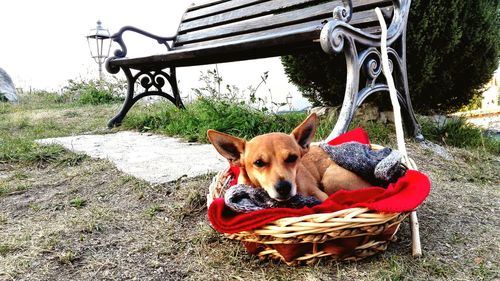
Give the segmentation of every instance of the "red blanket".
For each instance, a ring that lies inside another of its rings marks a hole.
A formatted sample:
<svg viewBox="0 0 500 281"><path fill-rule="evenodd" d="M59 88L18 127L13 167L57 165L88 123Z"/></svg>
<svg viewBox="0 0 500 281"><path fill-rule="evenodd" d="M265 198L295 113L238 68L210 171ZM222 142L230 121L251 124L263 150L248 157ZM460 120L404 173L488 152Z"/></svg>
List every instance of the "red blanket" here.
<svg viewBox="0 0 500 281"><path fill-rule="evenodd" d="M387 189L379 187L373 187L350 191L345 190L341 190L333 194L321 204L311 208L305 207L301 209L281 208L268 209L246 213L236 213L225 206L223 197L213 201L208 210L208 217L213 227L220 232L229 234L254 229L281 218L302 216L310 214L332 212L348 208L357 207L363 207L382 212L404 212L413 210L421 204L430 192L430 182L427 176L415 170L410 170L395 183L389 185ZM355 129L333 140L329 143L334 145L349 141L357 141L363 143L369 143L368 135L361 129ZM237 167L232 167L231 170L235 174L236 178L239 171Z"/></svg>

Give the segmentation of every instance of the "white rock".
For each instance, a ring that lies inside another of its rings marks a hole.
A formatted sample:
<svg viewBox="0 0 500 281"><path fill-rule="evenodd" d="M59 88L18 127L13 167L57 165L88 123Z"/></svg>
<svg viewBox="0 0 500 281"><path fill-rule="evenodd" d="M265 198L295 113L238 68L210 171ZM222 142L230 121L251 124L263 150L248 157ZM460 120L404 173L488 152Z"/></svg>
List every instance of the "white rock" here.
<svg viewBox="0 0 500 281"><path fill-rule="evenodd" d="M5 97L8 101L13 102L18 102L18 98L16 92L16 90L11 78L10 77L7 73L6 71L1 68L0 69L0 97Z"/></svg>

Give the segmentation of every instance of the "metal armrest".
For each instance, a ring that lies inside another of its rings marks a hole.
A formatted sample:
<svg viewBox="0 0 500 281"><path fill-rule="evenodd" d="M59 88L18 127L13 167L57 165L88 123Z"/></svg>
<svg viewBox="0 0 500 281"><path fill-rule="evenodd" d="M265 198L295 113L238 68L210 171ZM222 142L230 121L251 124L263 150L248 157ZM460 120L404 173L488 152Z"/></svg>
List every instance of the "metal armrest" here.
<svg viewBox="0 0 500 281"><path fill-rule="evenodd" d="M331 54L341 52L344 48L344 41L347 40L351 43L358 42L366 46L380 47L380 35L366 32L351 25L343 18L338 15L338 12L334 11L334 20L328 22L323 28L321 32L320 39L321 45L324 51ZM390 45L402 35L405 30L411 1L399 0L393 1L394 9L394 15L391 23L388 29L387 40L388 45Z"/></svg>
<svg viewBox="0 0 500 281"><path fill-rule="evenodd" d="M119 44L120 49L115 49L114 56L109 58L106 62L106 68L109 72L114 74L118 73L120 69L118 67L114 67L109 64L109 62L117 58L124 58L127 54L127 48L125 43L122 37L126 31L131 31L156 40L160 44L164 44L169 52L171 49L169 42L174 40L175 36L164 37L158 36L135 27L131 26L124 26L117 32L111 36L113 41Z"/></svg>

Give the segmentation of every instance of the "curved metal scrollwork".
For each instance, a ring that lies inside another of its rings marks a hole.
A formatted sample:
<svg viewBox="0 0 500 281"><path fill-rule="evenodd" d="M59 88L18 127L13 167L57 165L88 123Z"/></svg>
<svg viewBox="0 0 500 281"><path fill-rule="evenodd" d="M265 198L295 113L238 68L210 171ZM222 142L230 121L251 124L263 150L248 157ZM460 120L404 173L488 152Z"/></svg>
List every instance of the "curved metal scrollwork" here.
<svg viewBox="0 0 500 281"><path fill-rule="evenodd" d="M380 51L376 47L371 47L363 51L359 56L359 62L358 67L360 68L355 70L364 74L364 83L360 83L360 85L365 85L354 97L355 107L354 109L361 105L364 100L371 94L377 92L386 91L389 89L384 81L380 81L381 76L382 72L381 55ZM389 61L391 72L394 70L394 65L391 58ZM391 52L395 50L391 50Z"/></svg>
<svg viewBox="0 0 500 281"><path fill-rule="evenodd" d="M135 74L128 68L122 67L123 70L127 79L128 85L128 91L123 105L119 113L108 122L108 127L112 127L120 124L123 119L132 106L143 97L156 95L166 98L178 107L180 108L184 108L177 85L176 72L174 67L170 68L170 72L168 73L162 70L154 71L139 71ZM144 88L144 92L134 95L135 89L135 85L137 82ZM168 82L171 88L172 94L168 94L164 89L167 83Z"/></svg>
<svg viewBox="0 0 500 281"><path fill-rule="evenodd" d="M362 53L359 57L360 64L363 71L367 77L373 80L376 80L381 73L382 70L381 65L381 57L380 53L376 48L372 47Z"/></svg>
<svg viewBox="0 0 500 281"><path fill-rule="evenodd" d="M141 72L137 75L141 78L140 79L136 79L140 81L140 85L144 88L147 93L151 87L155 87L158 91L162 91L161 90L165 84L165 78L163 77L167 77L170 76L162 71L160 72Z"/></svg>
<svg viewBox="0 0 500 281"><path fill-rule="evenodd" d="M111 36L112 40L118 44L121 48L114 50L114 55L106 60L106 67L107 71L113 74L117 74L120 70L120 67L113 65L112 61L118 58L124 58L127 54L127 48L125 43L123 39L123 34L127 31L131 31L156 40L160 44L164 44L169 52L172 49L169 43L175 39L175 36L165 37L158 36L135 27L131 26L124 26L117 32Z"/></svg>
<svg viewBox="0 0 500 281"><path fill-rule="evenodd" d="M372 80L376 80L381 73L381 69L382 70L380 61L379 61L375 59L370 59L365 63L363 68L366 76L370 78Z"/></svg>
<svg viewBox="0 0 500 281"><path fill-rule="evenodd" d="M349 38L357 43L367 46L371 46L380 47L380 35L368 33L352 26L335 15L333 20L328 22L322 29L320 39L323 50L328 53L336 52L337 53L342 51L343 43L345 39ZM406 26L411 0L393 0L394 13L393 16L392 21L388 29L387 40L387 45L392 45L394 41L398 39L406 30ZM348 15L349 19L352 15Z"/></svg>
<svg viewBox="0 0 500 281"><path fill-rule="evenodd" d="M353 7L352 5L352 1L348 0L344 0L343 2L344 6L338 6L334 9L333 14L333 18L337 20L342 20L340 21L348 22L351 20L352 16Z"/></svg>
<svg viewBox="0 0 500 281"><path fill-rule="evenodd" d="M333 19L324 26L321 32L320 41L322 49L327 53L337 53L342 52L346 55L347 76L346 90L342 108L336 125L327 141L345 132L353 117L356 109L368 96L375 92L388 91L386 82L382 75L380 46L381 35L368 33L352 26L338 15L339 11L336 11ZM411 0L393 0L394 13L391 24L388 30L387 41L390 65L396 79L396 86L404 107L407 111L407 118L414 136L421 139L420 129L413 112L409 95L406 68L405 42L406 38L406 26Z"/></svg>
<svg viewBox="0 0 500 281"><path fill-rule="evenodd" d="M380 51L376 47L371 47L363 51L359 56L359 62L360 71L365 75L366 79L366 85L374 85L382 72L381 55ZM390 71L393 72L394 68L393 59L400 61L397 53L393 48L389 48L390 57L389 62ZM400 63L397 64L400 65Z"/></svg>
<svg viewBox="0 0 500 281"><path fill-rule="evenodd" d="M120 48L115 50L114 55L106 60L106 67L107 71L113 74L117 74L122 69L128 81L128 92L124 103L119 113L108 122L108 127L119 125L129 110L137 101L146 96L158 95L166 98L180 108L185 108L181 100L177 84L175 67L171 67L169 73L162 70L154 71L147 71L139 70L136 74L132 74L130 66L122 66L113 62L120 58L124 58L127 54L127 48L123 38L123 34L128 31L134 32L156 40L159 44L163 44L170 51L171 47L169 42L173 41L175 37L161 37L131 26L125 26L112 36L113 41L118 44ZM144 88L144 92L134 96L135 85L137 81ZM172 93L171 95L162 90L166 85L167 80L171 87Z"/></svg>
<svg viewBox="0 0 500 281"><path fill-rule="evenodd" d="M133 98L134 102L146 96L156 95L164 97L171 101L173 103L177 105L180 100L178 101L176 97L178 95L178 91L174 83L175 79L172 79L172 75L167 73L163 71L150 71L152 72L145 71L141 71L134 75L133 80L135 81L139 81L139 84L144 88L144 92L137 95ZM162 90L165 85L166 85L167 80L171 86L173 94L171 95ZM183 107L182 103L178 106Z"/></svg>

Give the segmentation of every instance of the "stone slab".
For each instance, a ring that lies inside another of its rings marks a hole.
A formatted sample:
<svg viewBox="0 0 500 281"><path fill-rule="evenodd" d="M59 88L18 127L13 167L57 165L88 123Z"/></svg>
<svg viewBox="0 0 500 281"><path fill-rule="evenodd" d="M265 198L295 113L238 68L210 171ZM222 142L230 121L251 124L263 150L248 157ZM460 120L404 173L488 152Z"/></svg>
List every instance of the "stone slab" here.
<svg viewBox="0 0 500 281"><path fill-rule="evenodd" d="M184 176L193 177L223 170L228 166L228 162L216 152L212 145L208 144L188 143L176 138L166 137L149 133L123 131L117 133L101 135L82 135L57 138L42 139L35 141L40 144L59 144L74 152L86 154L93 158L106 159L114 163L119 170L136 177L152 183L165 183L174 181Z"/></svg>

